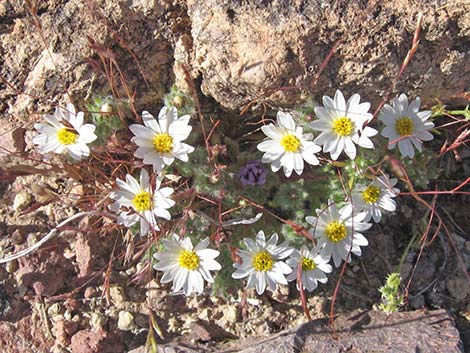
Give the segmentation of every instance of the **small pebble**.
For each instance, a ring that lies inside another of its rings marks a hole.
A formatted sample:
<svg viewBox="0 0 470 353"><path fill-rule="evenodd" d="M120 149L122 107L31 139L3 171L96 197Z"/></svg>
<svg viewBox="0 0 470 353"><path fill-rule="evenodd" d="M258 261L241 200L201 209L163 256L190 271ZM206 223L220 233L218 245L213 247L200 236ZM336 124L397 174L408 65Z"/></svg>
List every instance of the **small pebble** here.
<svg viewBox="0 0 470 353"><path fill-rule="evenodd" d="M32 200L32 198L31 194L24 190L22 190L17 193L14 198L13 205L13 209L16 211L20 211L24 209L29 205Z"/></svg>
<svg viewBox="0 0 470 353"><path fill-rule="evenodd" d="M415 309L419 309L424 307L425 305L425 299L423 295L420 295L416 296L410 297L410 306Z"/></svg>
<svg viewBox="0 0 470 353"><path fill-rule="evenodd" d="M18 267L17 262L16 260L12 261L7 262L5 268L7 272L11 274L15 272L16 271Z"/></svg>
<svg viewBox="0 0 470 353"><path fill-rule="evenodd" d="M66 310L64 314L64 318L69 321L72 319L72 314L70 310Z"/></svg>
<svg viewBox="0 0 470 353"><path fill-rule="evenodd" d="M119 286L111 286L110 289L110 294L111 300L115 306L119 309L124 307L124 303L125 303L127 299L123 288Z"/></svg>
<svg viewBox="0 0 470 353"><path fill-rule="evenodd" d="M134 318L132 314L129 312L125 311L121 311L119 312L118 321L118 328L123 331L129 331L135 328Z"/></svg>
<svg viewBox="0 0 470 353"><path fill-rule="evenodd" d="M87 287L84 292L84 297L88 299L92 298L93 297L96 295L96 290L95 288L90 286L91 287Z"/></svg>
<svg viewBox="0 0 470 353"><path fill-rule="evenodd" d="M47 312L49 316L54 316L60 313L61 309L61 305L58 303L54 303L48 308Z"/></svg>
<svg viewBox="0 0 470 353"><path fill-rule="evenodd" d="M92 313L91 314L90 321L90 325L95 328L100 328L104 326L106 322L106 320L104 316L98 313L94 312Z"/></svg>
<svg viewBox="0 0 470 353"><path fill-rule="evenodd" d="M468 279L462 278L453 278L455 279L451 279L446 282L446 287L450 295L454 298L458 300L462 300L466 298L470 290L470 285L467 280Z"/></svg>

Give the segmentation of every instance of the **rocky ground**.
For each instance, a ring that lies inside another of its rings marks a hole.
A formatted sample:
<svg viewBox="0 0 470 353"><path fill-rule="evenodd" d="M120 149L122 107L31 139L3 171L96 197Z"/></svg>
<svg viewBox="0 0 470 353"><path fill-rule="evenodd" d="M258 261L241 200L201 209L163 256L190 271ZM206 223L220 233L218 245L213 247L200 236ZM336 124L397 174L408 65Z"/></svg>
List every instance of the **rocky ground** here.
<svg viewBox="0 0 470 353"><path fill-rule="evenodd" d="M188 297L170 294L168 286L161 286L153 272L143 279L140 274L146 267L146 262L137 260L123 263L126 248L119 233L105 236L87 230L91 219L83 219L32 254L0 267L1 341L4 352L117 352L134 349L145 343L151 309L162 331L162 343L178 339L196 349L208 349L224 342L255 337L265 337L307 322L295 287L283 288L277 292L259 297L252 291L247 292L248 304L242 307L238 299L242 292L226 298L212 296L208 294ZM451 230L452 240L440 233L434 242L426 248L418 263L418 247L410 252L403 267L402 274L407 279L416 262L417 266L410 288L408 310L446 308L456 321L464 342L468 341L469 313L470 303L468 297L470 286L463 273L458 256L467 267L470 262L470 243L465 232L469 226L465 209L454 205L468 203L468 196L444 199L440 209L447 214L446 221ZM74 202L83 190L77 183L59 176L34 176L17 177L13 182L2 184L1 231L0 252L4 254L24 248L38 240L59 221L76 213ZM381 301L378 290L386 275L397 262L413 231L413 223L425 213L425 209L417 206L413 201L400 197L400 212L387 218L384 226L375 226L367 233L371 246L365 249L363 257L355 259L345 272L336 301L335 314L341 317L358 310L369 310ZM332 294L340 275L335 271L327 284L308 297L308 306L314 320L329 317ZM48 204L34 209L49 196ZM109 302L103 289L108 288Z"/></svg>
<svg viewBox="0 0 470 353"><path fill-rule="evenodd" d="M240 111L247 102L255 102L252 115L262 114L264 107L291 107L311 95L317 99L339 87L347 92L358 91L376 105L387 93L412 43L419 12L424 12L419 50L392 91L421 96L426 107L432 106L437 98L454 108L463 107L468 96L470 65L470 10L464 0L447 3L424 1L419 6L410 1L352 3L347 2L294 1L290 7L281 1L222 2L218 1L111 1L53 0L38 2L0 1L0 51L3 63L0 68L0 257L33 245L60 221L76 213L87 186L66 176L64 171L31 162L32 124L67 96L79 102L96 92L113 93L129 102L130 111L155 110L172 84L198 92L205 111L237 121ZM260 297L249 290L245 306L240 303L241 292L222 298L206 294L187 298L170 294L168 286L161 286L141 255L128 259L122 233L104 235L92 230L94 218L85 218L64 229L59 235L29 256L0 266L0 351L7 353L73 352L77 353L138 351L146 341L150 312L161 330L161 350L166 352L191 351L233 351L237 348L275 351L274 346L261 348L253 337L285 337L295 343L307 323L298 294L293 286ZM413 273L406 310L413 311L409 316L398 314L390 320L425 322L418 330L439 327L449 346L448 352L458 351L458 337L453 328L454 322L466 349L470 351L470 285L463 272L470 266L470 246L468 209L470 198L465 195L440 196L436 208L444 218L450 234L440 231L419 257L419 247L412 247L401 269L405 281ZM370 310L380 301L379 288L421 226L419 220L427 221L428 212L409 196L401 196L398 212L366 233L371 244L360 258L355 258L342 277L335 307L339 327L376 327L389 322L376 311L365 317L355 313ZM332 330L323 320L329 317L332 295L340 274L336 272L307 301L315 326ZM457 185L469 176L470 166L467 146L443 158L440 185ZM437 313L441 327L423 310L446 309ZM124 79L110 75L103 67L113 65L114 72L122 71ZM358 341L334 349L359 351ZM324 59L333 47L336 51L323 70ZM135 254L145 247L145 240L136 240ZM302 346L312 346L312 340L302 338ZM325 345L335 332L328 331ZM432 146L437 154L440 144Z"/></svg>

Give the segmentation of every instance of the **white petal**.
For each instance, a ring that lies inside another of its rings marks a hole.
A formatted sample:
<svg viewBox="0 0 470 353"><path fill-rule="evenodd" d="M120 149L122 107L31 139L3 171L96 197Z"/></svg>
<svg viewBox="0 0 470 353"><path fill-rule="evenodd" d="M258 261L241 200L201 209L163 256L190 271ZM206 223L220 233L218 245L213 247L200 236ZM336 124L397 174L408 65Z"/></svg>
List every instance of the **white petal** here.
<svg viewBox="0 0 470 353"><path fill-rule="evenodd" d="M200 272L196 271L191 271L189 272L188 281L189 279L192 283L193 288L194 288L196 293L202 293L203 291L204 285L204 281L202 276Z"/></svg>
<svg viewBox="0 0 470 353"><path fill-rule="evenodd" d="M398 145L400 152L404 157L409 156L407 157L413 158L415 154L414 148L413 147L411 143L409 138L408 138L398 141Z"/></svg>
<svg viewBox="0 0 470 353"><path fill-rule="evenodd" d="M284 262L282 261L277 261L273 266L272 270L283 274L288 274L292 272L294 270Z"/></svg>
<svg viewBox="0 0 470 353"><path fill-rule="evenodd" d="M274 140L280 140L284 134L284 132L278 127L271 123L272 124L262 126L261 129L265 135Z"/></svg>
<svg viewBox="0 0 470 353"><path fill-rule="evenodd" d="M276 245L278 241L278 235L277 233L273 233L272 235L263 247L270 248L276 246Z"/></svg>
<svg viewBox="0 0 470 353"><path fill-rule="evenodd" d="M265 273L261 272L255 272L256 280L255 285L256 291L260 296L265 290L266 286L266 282Z"/></svg>
<svg viewBox="0 0 470 353"><path fill-rule="evenodd" d="M335 108L338 114L338 116L345 116L347 111L347 108L345 99L343 95L340 90L338 90L335 92L334 101Z"/></svg>
<svg viewBox="0 0 470 353"><path fill-rule="evenodd" d="M79 114L74 115L70 115L70 123L74 128L77 131L79 131L81 126L83 125L84 119L84 113L82 112L77 113Z"/></svg>
<svg viewBox="0 0 470 353"><path fill-rule="evenodd" d="M175 292L179 291L183 286L187 285L188 270L187 270L183 268L179 268L179 270L175 272L175 277L173 281L173 283L172 290Z"/></svg>
<svg viewBox="0 0 470 353"><path fill-rule="evenodd" d="M187 124L189 120L189 116L188 114L184 120L182 116L179 120L175 121L169 126L168 133L173 137L180 141L184 141L189 135L192 129L192 127L188 125Z"/></svg>
<svg viewBox="0 0 470 353"><path fill-rule="evenodd" d="M213 283L214 281L214 280L208 269L204 268L205 267L200 267L198 270L200 274L201 274L204 279L205 280L209 283Z"/></svg>
<svg viewBox="0 0 470 353"><path fill-rule="evenodd" d="M297 174L300 175L302 174L304 168L304 164L303 159L301 154L297 153L295 153L294 156L294 169Z"/></svg>
<svg viewBox="0 0 470 353"><path fill-rule="evenodd" d="M362 246L366 246L369 244L368 241L362 234L358 233L354 233L353 237L353 241L355 245Z"/></svg>
<svg viewBox="0 0 470 353"><path fill-rule="evenodd" d="M129 126L129 128L134 135L140 138L153 141L156 135L155 130L154 132L151 128L138 124L133 124Z"/></svg>
<svg viewBox="0 0 470 353"><path fill-rule="evenodd" d="M266 245L265 235L263 230L261 230L257 233L256 237L256 241L260 246L264 248ZM271 238L270 241L275 235L277 238L277 235L278 234L274 233Z"/></svg>
<svg viewBox="0 0 470 353"><path fill-rule="evenodd" d="M279 272L278 272L273 269L272 271L267 271L266 275L276 282L277 283L281 284L286 285L288 284L287 280L283 274Z"/></svg>
<svg viewBox="0 0 470 353"><path fill-rule="evenodd" d="M284 127L290 130L295 130L296 126L294 121L292 117L289 113L281 112L283 111L278 111L277 116L277 121L279 126Z"/></svg>
<svg viewBox="0 0 470 353"><path fill-rule="evenodd" d="M222 267L221 266L218 262L212 259L203 259L202 266L208 270L212 271L216 271L221 270Z"/></svg>
<svg viewBox="0 0 470 353"><path fill-rule="evenodd" d="M350 159L354 160L356 156L356 148L354 144L351 139L344 139L345 152L349 157Z"/></svg>
<svg viewBox="0 0 470 353"><path fill-rule="evenodd" d="M253 268L248 268L244 269L239 269L232 273L232 278L236 279L240 279L246 277L251 274L254 270Z"/></svg>
<svg viewBox="0 0 470 353"><path fill-rule="evenodd" d="M195 250L196 253L202 258L206 260L209 260L214 259L220 255L220 252L216 250L207 248L200 250L196 247Z"/></svg>

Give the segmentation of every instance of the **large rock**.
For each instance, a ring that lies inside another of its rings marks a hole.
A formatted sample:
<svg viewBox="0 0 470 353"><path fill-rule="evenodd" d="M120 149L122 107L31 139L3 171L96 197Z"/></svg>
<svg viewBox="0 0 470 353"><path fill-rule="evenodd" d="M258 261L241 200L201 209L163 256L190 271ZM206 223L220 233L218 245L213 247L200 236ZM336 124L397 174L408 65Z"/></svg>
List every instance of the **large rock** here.
<svg viewBox="0 0 470 353"><path fill-rule="evenodd" d="M49 353L52 343L51 337L48 337L42 320L34 319L30 316L26 316L14 322L0 321L0 352L5 353Z"/></svg>
<svg viewBox="0 0 470 353"><path fill-rule="evenodd" d="M363 2L306 0L287 1L275 0L225 1L213 0L132 0L89 1L75 0L50 0L37 2L36 16L22 1L0 0L0 53L2 57L0 91L0 117L19 122L17 126L32 128L32 113L50 111L59 101L64 102L69 94L83 110L83 100L93 94L110 91L99 53L109 69L111 58L121 68L128 90L127 94L115 66L113 70L116 93L122 97L133 96L137 111L158 109L163 95L175 80L182 87L187 81L181 64L187 65L194 79L201 77L201 90L226 108L239 109L247 103L260 97L268 103L279 105L299 103L306 94L319 98L324 94L332 95L337 87L349 94L359 92L368 100L377 103L388 89L410 47L419 11L423 12L423 27L418 51L398 83L395 93L404 92L412 96L421 95L425 104L433 104L436 97L446 102L468 89L470 82L470 12L465 0L455 0L450 7L440 0L425 0L418 5L411 0L372 1L364 8ZM340 40L339 46L316 84L312 84L316 74L330 50Z"/></svg>
<svg viewBox="0 0 470 353"><path fill-rule="evenodd" d="M270 337L235 341L203 351L210 352L268 353L312 353L316 352L331 353L347 352L362 353L370 352L379 353L413 353L417 352L436 353L463 353L463 349L460 339L459 333L455 327L452 318L443 310L430 311L421 311L396 313L388 317L381 311L366 311L339 315L333 326L329 326L328 319L319 319L276 334ZM159 353L193 353L200 352L202 348L186 342L175 343L159 346Z"/></svg>
<svg viewBox="0 0 470 353"><path fill-rule="evenodd" d="M98 329L88 329L77 332L76 334L72 336L71 341L70 349L72 353L124 353L124 349L120 335L117 333L109 333L100 328Z"/></svg>
<svg viewBox="0 0 470 353"><path fill-rule="evenodd" d="M278 0L223 1L217 0L188 0L188 10L192 25L192 64L194 76L202 75L202 91L226 107L237 109L261 96L265 102L277 105L298 103L301 99L301 90L285 90L281 88L295 86L318 99L325 94L332 95L338 87L349 95L356 91L376 105L391 86L392 79L397 73L411 45L419 12L424 13L420 44L415 56L399 81L394 94L404 92L412 96L420 95L425 104L435 104L434 97L448 102L452 97L463 93L470 85L470 8L467 0L454 0L451 6L444 0L426 0L418 3L411 0L381 1L370 1L367 8L363 6L364 2L344 0L335 1L307 0L286 1ZM340 45L315 86L311 84L326 56L339 39ZM185 55L180 55L184 63Z"/></svg>
<svg viewBox="0 0 470 353"><path fill-rule="evenodd" d="M62 0L30 1L38 6L35 11L28 8L25 1L10 1L0 0L0 54L2 58L0 68L0 117L21 122L23 127L25 121L31 122L31 115L39 111L50 112L58 102L62 103L70 96L80 108L84 108L83 99L98 93L110 94L109 82L104 71L112 72L116 94L124 98L133 96L139 110L143 106L158 103L171 84L171 68L173 51L169 37L171 29L178 34L177 21L181 8L168 2L115 0L105 1ZM126 82L128 93L121 81L122 77Z"/></svg>
<svg viewBox="0 0 470 353"><path fill-rule="evenodd" d="M65 243L55 243L55 247L49 250L40 249L27 256L22 257L18 259L19 267L16 274L21 283L28 287L32 287L37 295L42 296L51 296L55 294L67 284L67 279L72 271L71 263L63 255Z"/></svg>

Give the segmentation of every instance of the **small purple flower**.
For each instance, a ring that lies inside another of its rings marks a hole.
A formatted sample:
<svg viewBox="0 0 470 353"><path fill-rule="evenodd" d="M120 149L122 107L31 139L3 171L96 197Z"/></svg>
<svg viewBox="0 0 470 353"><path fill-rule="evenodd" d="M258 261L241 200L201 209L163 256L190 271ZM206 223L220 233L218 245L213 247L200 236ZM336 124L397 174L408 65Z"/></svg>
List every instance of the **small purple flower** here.
<svg viewBox="0 0 470 353"><path fill-rule="evenodd" d="M264 168L259 160L254 160L248 162L245 166L241 168L237 175L239 179L244 186L251 185L251 186L258 185L264 185L266 182L267 170Z"/></svg>

